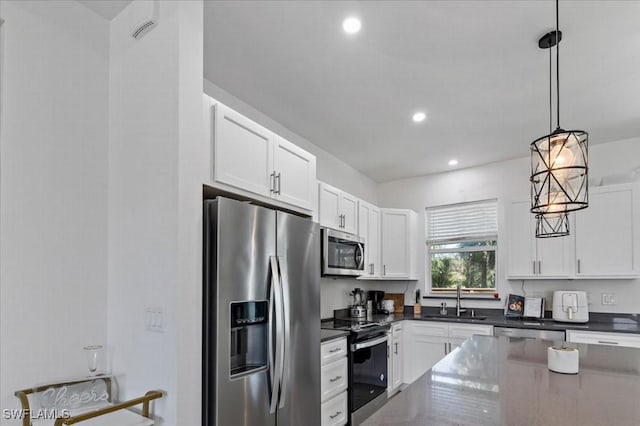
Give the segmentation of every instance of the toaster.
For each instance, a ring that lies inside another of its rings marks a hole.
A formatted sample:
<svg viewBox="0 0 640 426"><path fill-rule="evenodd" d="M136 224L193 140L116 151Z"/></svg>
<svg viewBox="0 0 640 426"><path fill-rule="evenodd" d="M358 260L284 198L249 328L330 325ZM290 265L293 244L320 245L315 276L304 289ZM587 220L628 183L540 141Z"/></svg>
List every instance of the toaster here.
<svg viewBox="0 0 640 426"><path fill-rule="evenodd" d="M585 323L589 321L588 302L586 292L582 291L572 291L561 290L553 292L552 318L554 321L565 322Z"/></svg>

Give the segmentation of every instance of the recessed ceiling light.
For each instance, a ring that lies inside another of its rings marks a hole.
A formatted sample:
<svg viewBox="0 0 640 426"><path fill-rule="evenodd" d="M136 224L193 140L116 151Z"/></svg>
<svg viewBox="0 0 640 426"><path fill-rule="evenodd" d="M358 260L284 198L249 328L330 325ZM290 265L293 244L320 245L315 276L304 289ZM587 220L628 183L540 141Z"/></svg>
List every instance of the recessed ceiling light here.
<svg viewBox="0 0 640 426"><path fill-rule="evenodd" d="M354 34L359 32L361 28L361 20L356 17L347 17L343 22L342 26L344 31L349 34Z"/></svg>
<svg viewBox="0 0 640 426"><path fill-rule="evenodd" d="M426 118L426 114L423 112L420 111L415 113L414 114L412 118L414 122L421 122L425 120Z"/></svg>
<svg viewBox="0 0 640 426"><path fill-rule="evenodd" d="M458 165L458 160L456 159L451 159L450 161L449 159L448 165L450 166L454 166Z"/></svg>

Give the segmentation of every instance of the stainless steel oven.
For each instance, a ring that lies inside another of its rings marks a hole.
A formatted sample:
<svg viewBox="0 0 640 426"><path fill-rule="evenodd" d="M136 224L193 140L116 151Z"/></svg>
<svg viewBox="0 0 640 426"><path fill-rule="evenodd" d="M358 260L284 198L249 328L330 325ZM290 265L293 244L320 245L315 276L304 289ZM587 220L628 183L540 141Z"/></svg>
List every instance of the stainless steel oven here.
<svg viewBox="0 0 640 426"><path fill-rule="evenodd" d="M385 404L387 397L386 391L387 387L388 355L386 331L381 327L380 333L373 333L364 340L350 342L350 360L349 364L350 372L350 395L351 425L358 425Z"/></svg>
<svg viewBox="0 0 640 426"><path fill-rule="evenodd" d="M360 276L364 274L364 260L365 240L355 235L346 233L327 228L322 228L322 275Z"/></svg>

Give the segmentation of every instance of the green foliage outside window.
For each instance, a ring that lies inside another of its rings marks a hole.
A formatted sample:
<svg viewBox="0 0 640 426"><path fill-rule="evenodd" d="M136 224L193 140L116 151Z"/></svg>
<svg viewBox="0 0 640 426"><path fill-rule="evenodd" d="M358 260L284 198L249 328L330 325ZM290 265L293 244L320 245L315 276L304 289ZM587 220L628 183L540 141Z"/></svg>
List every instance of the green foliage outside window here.
<svg viewBox="0 0 640 426"><path fill-rule="evenodd" d="M455 289L459 283L464 290L495 290L496 266L496 258L495 241L462 243L435 246L431 246L431 282L433 290Z"/></svg>

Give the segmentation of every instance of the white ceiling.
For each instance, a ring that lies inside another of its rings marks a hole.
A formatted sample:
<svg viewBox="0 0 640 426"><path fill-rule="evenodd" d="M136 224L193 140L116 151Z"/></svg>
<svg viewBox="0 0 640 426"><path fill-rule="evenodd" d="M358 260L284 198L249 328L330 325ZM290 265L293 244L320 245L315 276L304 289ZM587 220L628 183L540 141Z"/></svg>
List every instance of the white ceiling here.
<svg viewBox="0 0 640 426"><path fill-rule="evenodd" d="M458 169L527 155L530 142L548 132L548 51L537 48L537 39L555 26L555 1L206 1L205 6L205 77L300 135L333 154L378 182L447 170L450 157L459 159ZM565 33L561 46L561 123L563 128L588 130L591 145L640 135L640 1L606 1L560 1L560 29ZM353 13L362 19L363 29L357 36L348 36L341 31L341 21ZM421 124L412 123L411 116L416 109L424 109L429 117Z"/></svg>

